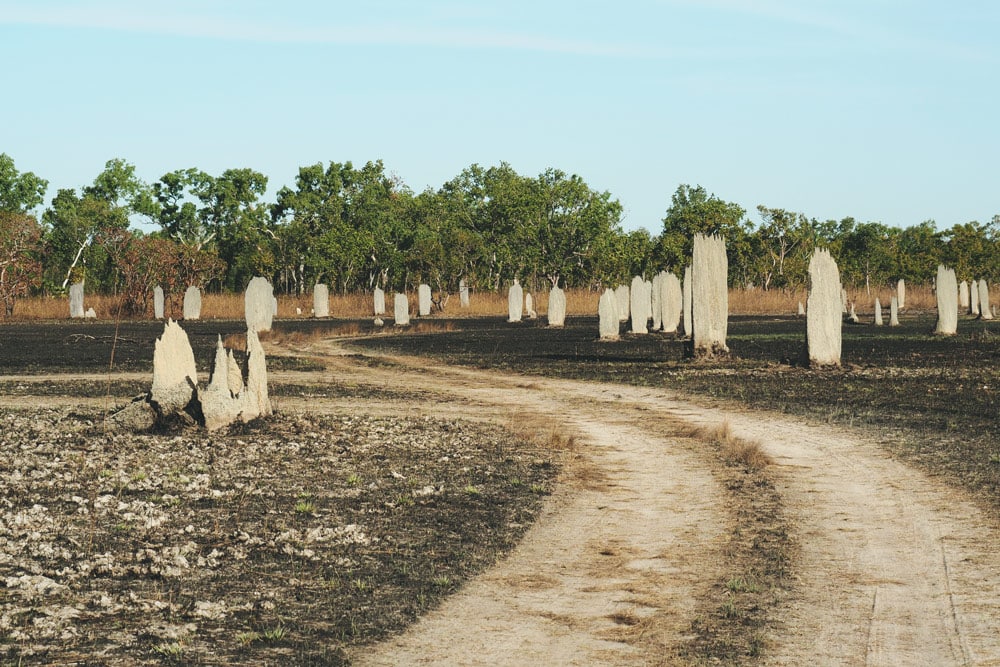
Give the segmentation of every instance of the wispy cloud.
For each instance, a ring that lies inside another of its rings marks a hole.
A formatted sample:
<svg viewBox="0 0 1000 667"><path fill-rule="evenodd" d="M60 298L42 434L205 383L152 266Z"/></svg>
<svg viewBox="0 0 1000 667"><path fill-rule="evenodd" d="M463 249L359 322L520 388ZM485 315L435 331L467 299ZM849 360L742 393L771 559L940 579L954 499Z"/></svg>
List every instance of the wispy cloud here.
<svg viewBox="0 0 1000 667"><path fill-rule="evenodd" d="M244 17L246 13L234 11L230 17L206 13L195 6L181 12L148 8L142 5L110 5L83 7L66 5L56 8L28 4L22 6L0 7L0 24L102 30L224 40L270 43L298 43L395 46L526 51L585 56L655 59L699 55L666 47L565 38L556 36L501 31L472 27L445 28L388 21L333 25L328 22L308 25Z"/></svg>
<svg viewBox="0 0 1000 667"><path fill-rule="evenodd" d="M886 53L893 52L959 61L997 62L998 58L992 39L987 45L976 45L965 40L949 39L933 28L922 33L904 19L925 14L928 10L891 0L864 0L857 2L842 0L803 3L796 0L662 0L664 6L678 6L731 13L801 28L814 30ZM943 11L952 11L945 5L941 5Z"/></svg>

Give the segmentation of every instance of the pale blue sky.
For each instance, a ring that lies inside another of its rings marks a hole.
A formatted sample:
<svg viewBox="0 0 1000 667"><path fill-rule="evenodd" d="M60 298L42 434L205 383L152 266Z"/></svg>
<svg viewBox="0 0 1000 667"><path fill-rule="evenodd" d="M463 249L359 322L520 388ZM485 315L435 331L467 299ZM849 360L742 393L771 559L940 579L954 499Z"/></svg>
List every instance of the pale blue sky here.
<svg viewBox="0 0 1000 667"><path fill-rule="evenodd" d="M756 223L758 204L798 211L820 219L848 217L906 227L933 218L940 228L1000 214L1000 3L884 0L680 0L451 2L258 0L156 2L0 0L0 60L3 64L0 145L22 171L33 171L50 181L47 203L59 188L88 185L110 157L125 158L150 182L175 169L195 166L215 175L230 167L251 167L268 175L272 194L308 163L380 160L416 191L439 186L474 162L487 167L506 160L520 173L533 176L550 166L581 175L593 189L610 191L625 207L624 227L657 231L677 184L700 184L721 198L741 204Z"/></svg>

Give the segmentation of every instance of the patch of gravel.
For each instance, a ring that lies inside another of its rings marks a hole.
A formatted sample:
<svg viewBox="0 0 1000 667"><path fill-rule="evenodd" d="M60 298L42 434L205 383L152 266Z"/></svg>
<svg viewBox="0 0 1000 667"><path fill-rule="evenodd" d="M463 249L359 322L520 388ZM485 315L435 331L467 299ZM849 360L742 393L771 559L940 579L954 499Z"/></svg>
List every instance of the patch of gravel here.
<svg viewBox="0 0 1000 667"><path fill-rule="evenodd" d="M147 435L104 434L99 413L58 410L2 410L0 424L0 661L22 664L161 664L165 661L201 664L344 664L344 646L373 641L399 629L510 549L532 521L557 472L543 451L498 427L456 420L396 418L349 414L319 417L281 414L271 422L242 425L220 435L194 431Z"/></svg>

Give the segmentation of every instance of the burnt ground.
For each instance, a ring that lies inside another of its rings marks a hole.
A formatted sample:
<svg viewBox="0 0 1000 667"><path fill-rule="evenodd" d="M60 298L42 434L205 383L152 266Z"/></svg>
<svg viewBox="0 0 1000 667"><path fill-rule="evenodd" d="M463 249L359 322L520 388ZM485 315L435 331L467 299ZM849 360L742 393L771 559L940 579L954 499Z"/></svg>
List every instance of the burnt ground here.
<svg viewBox="0 0 1000 667"><path fill-rule="evenodd" d="M114 378L115 373L150 373L153 344L163 324L129 323L120 325L61 322L0 327L0 391L13 405L0 411L0 664L141 664L340 665L348 662L344 649L396 633L509 551L531 525L559 470L550 450L503 427L457 419L392 415L392 410L336 410L317 415L284 415L210 434L189 429L143 434L106 433L99 408L75 407L77 397L130 396L148 391L149 379ZM294 383L273 387L272 396L368 397L383 407L404 396L391 388ZM243 323L207 322L185 325L201 369L206 369L217 337L241 332ZM314 359L274 355L269 368L298 370L322 368ZM116 350L110 382L92 378L108 370L112 346Z"/></svg>
<svg viewBox="0 0 1000 667"><path fill-rule="evenodd" d="M899 327L844 324L841 370L812 370L803 365L805 321L797 317L731 316L727 342L733 355L728 359L695 362L687 358L683 339L659 333L641 336L625 335L617 342L596 341L597 318L571 318L567 329L547 329L539 322L511 325L499 320L461 322L462 330L416 335L379 336L357 339L356 346L438 356L452 363L531 374L672 388L719 399L734 400L752 408L780 411L834 424L867 429L892 453L973 492L995 516L1000 516L1000 322L962 319L956 337L933 336L934 314L914 313L903 317Z"/></svg>
<svg viewBox="0 0 1000 667"><path fill-rule="evenodd" d="M290 339L352 333L352 345L444 360L486 369L670 388L864 430L890 451L951 483L969 489L993 516L1000 514L1000 421L1000 328L999 324L962 320L958 337L931 336L933 317L915 313L894 329L845 324L843 369L818 371L802 367L804 321L793 317L732 317L729 330L730 359L694 362L686 357L684 340L668 335L629 336L611 343L596 341L597 318L572 318L565 329L546 329L539 321L511 325L499 318L454 319L432 318L406 330L375 330L367 320L277 321L272 337ZM213 608L198 606L201 600L178 598L177 585L148 584L148 605L167 600L162 626L112 646L96 643L63 647L69 654L9 653L34 658L82 656L97 648L152 660L198 661L202 655L228 655L227 661L240 664L296 656L297 661L339 664L341 647L393 632L512 545L552 476L551 465L521 469L527 456L489 455L479 462L488 479L510 481L489 490L491 501L510 499L509 512L483 518L468 509L483 497L483 485L459 480L447 485L454 507L432 522L440 532L433 539L454 538L455 553L442 553L440 564L410 563L401 566L417 584L389 602L373 603L365 593L399 574L351 569L334 577L324 570L295 582L315 580L320 592L341 591L358 611L335 627L288 627L295 614L271 614L271 604L227 607L241 625L227 624L208 637L170 638L195 619L210 626ZM163 326L157 323L122 323L62 322L0 325L0 374L40 375L0 381L2 394L87 396L124 395L146 391L146 381L114 379L114 372L150 372L153 343ZM308 534L294 523L326 513L318 501L340 494L324 480L292 485L262 513L288 512L278 534L261 537L274 551L275 571L258 571L258 580L282 581L288 570L307 572L288 549L317 550L300 539L288 547L288 529ZM96 499L150 483L142 464L117 465L114 458L104 469L89 471L76 498ZM272 383L273 397L351 396L393 401L392 388L321 386L286 379ZM201 370L208 368L217 336L240 335L243 322L205 321L185 324ZM429 501L415 499L413 482L396 486L383 484L372 505L387 509L425 506ZM274 448L306 429L337 432L332 424L279 423L258 435L261 449ZM118 543L137 528L111 514L102 523L82 524L90 539ZM188 518L197 531L228 546L240 530L220 531L218 507L206 503L202 523ZM320 363L308 356L269 356L269 369L316 370ZM208 443L186 442L189 460L175 469L205 472ZM111 366L110 383L53 379L49 373L105 374ZM485 525L512 524L514 531L497 533L492 546L479 541ZM169 475L143 504L177 496ZM90 423L96 415L77 413L52 417L55 422ZM334 474L357 485L358 459ZM87 611L99 618L104 600L94 588ZM373 475L385 475L386 452L375 452ZM161 557L172 549L189 549L189 541L155 546ZM48 617L30 614L12 619L26 626ZM530 446L503 444L499 451L530 451ZM120 456L121 450L110 441L102 456ZM463 570L463 554L471 549L479 555ZM234 493L247 479L214 490ZM150 450L169 451L172 435ZM310 601L296 600L308 619ZM714 642L711 632L698 632L702 642ZM232 442L247 441L246 434L233 433ZM96 642L101 632L98 624L89 639ZM212 553L207 546L194 550L204 556ZM221 585L233 573L217 574ZM300 502L313 508L296 512ZM517 464L506 470L497 461ZM99 491L106 475L108 492ZM111 607L123 602L111 595ZM385 625L373 619L389 616ZM416 598L415 607L401 603Z"/></svg>
<svg viewBox="0 0 1000 667"><path fill-rule="evenodd" d="M897 328L845 323L841 370L811 370L803 365L805 320L792 316L731 316L727 342L733 355L728 359L695 362L687 358L684 340L670 334L624 335L616 342L598 342L596 317L570 317L565 329L548 329L541 319L512 325L500 318L430 318L400 332L390 326L376 330L369 320L276 320L274 336L322 336L346 332L360 334L352 343L361 348L440 357L447 362L520 373L674 388L720 399L736 400L751 408L776 410L832 423L871 428L892 452L971 490L1000 512L1000 322L961 318L958 336L933 336L934 313L908 313ZM8 375L59 372L106 373L114 347L114 371L151 372L153 342L163 329L157 322L123 322L117 329L112 322L47 322L0 325L0 373ZM211 320L184 323L200 369L209 369L217 336L240 335L246 328L242 321ZM272 357L268 365L271 370L316 370L314 362L304 357ZM59 393L62 389L0 381L0 392ZM75 390L98 397L108 391L108 386L83 382ZM273 395L302 395L313 389L278 384ZM142 383L124 383L114 388L144 391Z"/></svg>

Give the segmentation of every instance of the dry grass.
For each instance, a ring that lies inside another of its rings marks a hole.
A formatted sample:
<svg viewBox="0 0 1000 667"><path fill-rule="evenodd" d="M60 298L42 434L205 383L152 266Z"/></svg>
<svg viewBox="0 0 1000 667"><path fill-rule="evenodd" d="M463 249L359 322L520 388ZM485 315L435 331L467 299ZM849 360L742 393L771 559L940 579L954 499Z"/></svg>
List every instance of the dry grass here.
<svg viewBox="0 0 1000 667"><path fill-rule="evenodd" d="M808 295L807 289L789 290L732 289L729 293L729 310L732 315L790 314L797 313L799 303L806 304ZM895 287L882 286L868 290L864 288L847 288L848 300L854 304L858 313L873 313L876 298L879 299L887 318L891 297L896 294ZM906 308L918 310L936 309L936 301L934 293L930 286L924 284L906 288Z"/></svg>
<svg viewBox="0 0 1000 667"><path fill-rule="evenodd" d="M680 427L681 433L705 443L722 464L711 470L727 495L725 504L730 516L729 539L724 548L725 572L706 597L699 601L699 611L690 628L690 636L680 650L682 664L755 664L766 649L775 624L774 615L790 587L789 566L793 561L795 547L789 535L789 524L783 510L783 499L775 484L771 458L755 443L734 436L730 424L724 422L714 427Z"/></svg>
<svg viewBox="0 0 1000 667"><path fill-rule="evenodd" d="M805 304L807 296L806 290L787 290L731 289L729 293L729 311L734 314L781 314L796 313L799 301Z"/></svg>
<svg viewBox="0 0 1000 667"><path fill-rule="evenodd" d="M719 446L722 458L731 465L740 465L755 470L762 470L773 463L771 457L762 450L759 443L739 438L732 433L731 426L728 421L715 426L698 429L696 433L697 438Z"/></svg>
<svg viewBox="0 0 1000 667"><path fill-rule="evenodd" d="M732 289L729 294L729 308L732 315L781 314L797 313L798 302L807 303L806 289L788 290ZM432 317L438 319L458 317L498 317L507 314L507 293L475 292L470 297L470 307L461 309L457 295L452 295L443 311L433 309ZM18 321L67 319L70 314L66 297L33 297L18 300L13 320ZM205 293L202 302L202 319L242 319L244 315L244 298L242 294L219 294ZM373 317L373 305L371 293L331 294L330 313L333 318L357 319ZM887 316L891 295L895 294L895 288L881 287L870 291L863 288L848 288L848 297L859 313L871 313L874 309L874 300L879 298ZM278 295L278 319L311 318L313 310L312 295ZM583 289L566 291L568 316L596 315L600 293ZM906 308L920 310L933 309L937 306L931 286L920 285L906 288ZM98 319L106 320L115 319L118 303L116 296L85 295L85 308L94 308ZM548 294L546 290L533 293L534 308L542 317L547 312ZM165 306L167 317L181 318L181 299L168 300ZM416 294L409 294L410 313L417 311ZM386 293L386 304L391 318L393 293Z"/></svg>

